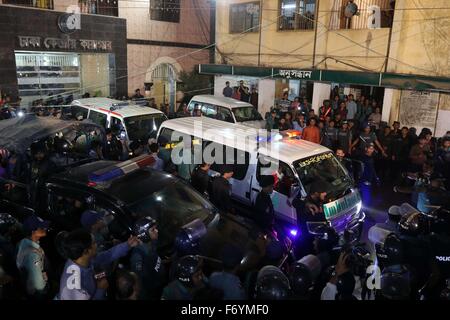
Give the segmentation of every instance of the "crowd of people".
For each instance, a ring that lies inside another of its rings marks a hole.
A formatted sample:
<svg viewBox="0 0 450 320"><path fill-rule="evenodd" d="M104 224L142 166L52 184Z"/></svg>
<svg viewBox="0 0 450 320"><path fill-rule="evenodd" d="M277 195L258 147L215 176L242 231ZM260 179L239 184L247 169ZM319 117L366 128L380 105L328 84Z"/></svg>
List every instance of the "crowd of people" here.
<svg viewBox="0 0 450 320"><path fill-rule="evenodd" d="M352 159L354 164L359 162L362 169L360 176L361 182L370 185L374 183L378 184L382 182L401 183L403 173L408 172L416 173L422 170L424 165L436 165L438 170L444 170L439 163L443 161L442 154L448 152L448 140L450 132L439 139L434 138L432 132L429 128L423 128L418 134L415 127L408 128L395 121L391 126L381 120L381 107L376 100L361 96L356 102L352 93L342 99L341 96L333 91L332 99L324 101L317 115L305 97L302 102L298 96L290 103L288 110L282 111L274 107L266 116L266 130L295 130L301 133L302 139L315 143L323 145L339 154L341 158ZM449 172L440 172L442 176ZM285 93L285 99L289 99Z"/></svg>

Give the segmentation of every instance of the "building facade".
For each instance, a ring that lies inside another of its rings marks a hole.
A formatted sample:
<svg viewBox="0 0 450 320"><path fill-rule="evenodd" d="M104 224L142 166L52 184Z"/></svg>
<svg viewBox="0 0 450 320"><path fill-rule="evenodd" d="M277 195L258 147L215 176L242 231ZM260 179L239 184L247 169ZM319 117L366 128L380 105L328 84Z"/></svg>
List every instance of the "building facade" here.
<svg viewBox="0 0 450 320"><path fill-rule="evenodd" d="M449 130L450 116L449 94L450 88L450 60L448 36L450 29L450 6L448 1L420 0L353 0L357 8L345 0L231 0L217 2L216 27L216 60L214 65L200 65L201 74L215 74L215 94L221 94L226 80L235 85L242 79L250 86L257 87L259 92L258 107L262 113L268 111L287 90L291 96L303 96L309 99L316 110L320 107L324 99L328 99L331 91L336 85L345 94L351 93L373 97L383 108L382 120L390 123L399 119L405 126L430 127L439 137Z"/></svg>
<svg viewBox="0 0 450 320"><path fill-rule="evenodd" d="M209 62L211 54L209 47L211 39L210 32L210 0L145 0L136 1L130 0L128 1L119 1L119 17L126 19L127 23L128 78L128 91L130 95L138 88L148 97L153 97L158 105L163 104L169 104L173 110L177 101L181 98L179 92L177 100L177 83L179 84L181 71L190 72L199 64Z"/></svg>
<svg viewBox="0 0 450 320"><path fill-rule="evenodd" d="M0 42L0 88L3 94L21 97L23 106L42 100L50 104L71 97L77 98L88 92L92 96L106 96L117 97L132 96L137 88L148 97L154 97L158 105L167 103L174 109L177 99L177 86L182 71L190 72L200 63L209 63L213 52L209 49L210 39L210 4L208 0L126 0L0 0L0 23L2 24Z"/></svg>
<svg viewBox="0 0 450 320"><path fill-rule="evenodd" d="M0 6L1 38L0 86L2 93L21 98L23 107L41 101L50 104L59 103L88 93L92 96L121 96L127 93L127 78L126 25L125 20L116 17L92 14L79 14L77 19L71 20L65 12L67 8L78 3L50 1L34 2L4 0Z"/></svg>

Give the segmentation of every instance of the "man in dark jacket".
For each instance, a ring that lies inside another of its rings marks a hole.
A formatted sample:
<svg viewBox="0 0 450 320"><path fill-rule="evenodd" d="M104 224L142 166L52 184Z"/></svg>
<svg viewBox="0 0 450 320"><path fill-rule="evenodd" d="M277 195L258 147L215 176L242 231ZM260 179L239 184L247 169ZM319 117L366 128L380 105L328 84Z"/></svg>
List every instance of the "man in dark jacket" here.
<svg viewBox="0 0 450 320"><path fill-rule="evenodd" d="M122 153L122 145L120 140L113 134L111 129L107 128L109 129L106 129L106 143L104 149L104 155L105 159L109 160L113 160L117 161L120 160Z"/></svg>
<svg viewBox="0 0 450 320"><path fill-rule="evenodd" d="M208 193L209 177L208 172L210 168L211 165L207 163L203 162L200 166L196 168L192 174L191 179L191 184L199 193L207 195Z"/></svg>
<svg viewBox="0 0 450 320"><path fill-rule="evenodd" d="M274 177L270 175L271 176L262 176L261 179L260 184L262 188L261 192L258 195L255 202L255 220L259 226L263 229L270 232L273 228L275 215L274 211L274 207L270 196L273 192L274 184Z"/></svg>
<svg viewBox="0 0 450 320"><path fill-rule="evenodd" d="M212 183L212 192L211 199L214 204L221 210L228 213L232 211L231 194L231 185L228 180L233 176L233 167L229 165L224 165L222 169L222 175L214 179Z"/></svg>

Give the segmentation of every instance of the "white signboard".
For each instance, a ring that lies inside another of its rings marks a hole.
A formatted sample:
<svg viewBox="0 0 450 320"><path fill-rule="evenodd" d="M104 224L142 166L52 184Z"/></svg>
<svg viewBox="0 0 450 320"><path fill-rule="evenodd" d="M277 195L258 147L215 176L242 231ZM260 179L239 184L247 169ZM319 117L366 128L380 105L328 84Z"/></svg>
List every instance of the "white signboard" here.
<svg viewBox="0 0 450 320"><path fill-rule="evenodd" d="M418 91L402 90L399 119L401 126L411 127L415 127L418 133L424 128L430 128L434 133L439 100L439 93L423 91Z"/></svg>

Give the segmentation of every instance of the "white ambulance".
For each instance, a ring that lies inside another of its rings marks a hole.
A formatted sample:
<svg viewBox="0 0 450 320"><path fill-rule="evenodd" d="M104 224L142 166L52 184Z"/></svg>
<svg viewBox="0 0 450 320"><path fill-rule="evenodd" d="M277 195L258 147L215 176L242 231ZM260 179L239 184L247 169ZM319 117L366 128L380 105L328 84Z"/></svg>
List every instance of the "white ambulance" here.
<svg viewBox="0 0 450 320"><path fill-rule="evenodd" d="M236 123L257 128L265 128L265 122L260 114L252 104L240 101L232 98L209 95L196 95L189 101L188 109L191 114L196 110L201 110L203 116L214 119L231 123Z"/></svg>
<svg viewBox="0 0 450 320"><path fill-rule="evenodd" d="M262 175L272 174L278 177L272 197L277 218L295 227L298 225L296 209L292 205L293 199L298 196L305 198L308 194L313 183L319 179L323 180L330 201L323 206L325 217L337 231L342 232L350 221L354 221L360 214L362 204L359 191L354 188L352 179L347 171L336 158L332 151L320 145L303 140L299 140L295 137L288 137L277 133L268 135L266 131L204 118L184 118L168 120L162 124L158 133L158 141L161 149L171 150L172 158L177 152L176 147L180 145L186 146L185 141L190 140L192 144L193 156L195 163L199 163L212 152L215 159L223 151L222 161L214 161L211 167L211 172L220 173L223 163L234 165L234 174L231 180L232 188L232 197L243 204L251 206L255 201L261 188L259 183Z"/></svg>
<svg viewBox="0 0 450 320"><path fill-rule="evenodd" d="M107 128L117 127L120 131L121 138L126 140L129 143L134 140L139 140L146 141L150 138L155 138L161 123L168 119L160 110L138 105L132 102L122 101L105 98L86 98L75 100L71 103L70 110L72 117L78 120L89 119L95 123Z"/></svg>

